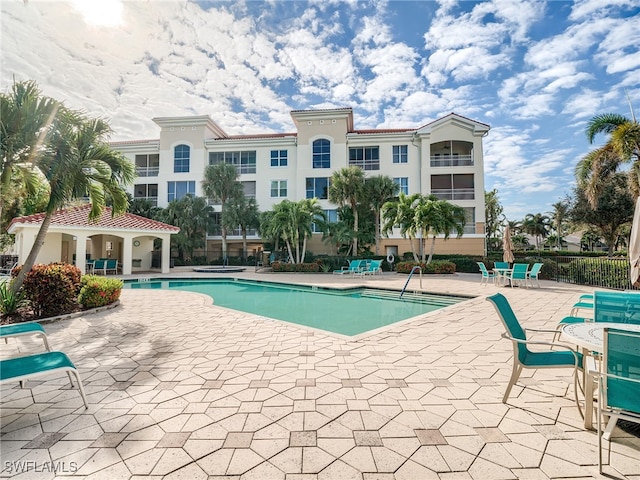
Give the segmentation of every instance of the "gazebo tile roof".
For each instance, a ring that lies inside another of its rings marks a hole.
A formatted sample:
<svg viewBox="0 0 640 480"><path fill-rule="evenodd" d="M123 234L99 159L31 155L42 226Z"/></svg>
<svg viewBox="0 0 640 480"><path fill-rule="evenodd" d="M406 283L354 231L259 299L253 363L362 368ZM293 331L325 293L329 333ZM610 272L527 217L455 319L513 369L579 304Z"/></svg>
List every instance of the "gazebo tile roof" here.
<svg viewBox="0 0 640 480"><path fill-rule="evenodd" d="M178 227L129 213L125 213L117 216L112 216L112 211L111 207L105 207L99 217L91 222L89 219L89 213L92 205L89 204L58 211L53 215L51 226L102 227L100 228L127 230L144 230L174 232L180 232ZM20 224L25 225L36 225L41 224L45 216L44 212L32 215L14 218L11 223L11 226Z"/></svg>

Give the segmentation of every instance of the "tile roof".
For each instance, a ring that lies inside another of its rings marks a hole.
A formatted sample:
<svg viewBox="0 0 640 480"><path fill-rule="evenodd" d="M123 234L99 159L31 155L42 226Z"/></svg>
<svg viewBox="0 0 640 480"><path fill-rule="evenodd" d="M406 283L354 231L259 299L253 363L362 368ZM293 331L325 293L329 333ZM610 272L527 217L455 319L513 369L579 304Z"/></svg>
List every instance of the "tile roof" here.
<svg viewBox="0 0 640 480"><path fill-rule="evenodd" d="M66 226L85 227L87 226L107 229L130 230L143 230L173 232L177 233L180 229L174 226L129 213L124 214L112 217L112 211L110 207L105 207L100 217L93 221L89 221L90 204L57 211L52 218L51 226ZM18 224L25 225L40 225L45 217L44 212L32 215L14 218L11 222L10 227Z"/></svg>

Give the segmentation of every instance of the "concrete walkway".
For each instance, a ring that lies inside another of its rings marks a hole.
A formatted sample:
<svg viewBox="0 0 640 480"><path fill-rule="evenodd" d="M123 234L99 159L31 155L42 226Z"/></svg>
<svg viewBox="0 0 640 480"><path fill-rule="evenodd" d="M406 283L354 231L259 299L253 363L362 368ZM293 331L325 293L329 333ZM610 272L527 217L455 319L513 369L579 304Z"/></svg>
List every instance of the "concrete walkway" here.
<svg viewBox="0 0 640 480"><path fill-rule="evenodd" d="M0 477L18 478L156 479L411 480L597 478L597 433L585 430L574 402L570 370L525 371L506 405L500 402L511 371L512 343L499 337L503 330L493 307L484 297L497 291L504 292L525 327L551 328L569 312L579 295L593 289L542 281L542 289L481 286L479 275L460 275L423 277L421 290L477 296L472 300L354 339L216 307L208 297L188 292L153 290L123 290L119 308L44 325L53 348L65 351L80 369L91 408L85 411L78 391L70 389L66 375L28 382L27 389L5 384L1 390ZM248 270L234 277L307 284L347 286L362 285L401 289L408 277L394 274L362 279L326 274L290 274L254 273ZM617 478L640 479L640 438L615 430L610 467L605 470ZM41 351L41 343L34 339L12 340L1 344L1 358ZM221 277L214 274L197 274L187 269L174 269L172 277ZM420 278L411 280L410 290L420 290Z"/></svg>

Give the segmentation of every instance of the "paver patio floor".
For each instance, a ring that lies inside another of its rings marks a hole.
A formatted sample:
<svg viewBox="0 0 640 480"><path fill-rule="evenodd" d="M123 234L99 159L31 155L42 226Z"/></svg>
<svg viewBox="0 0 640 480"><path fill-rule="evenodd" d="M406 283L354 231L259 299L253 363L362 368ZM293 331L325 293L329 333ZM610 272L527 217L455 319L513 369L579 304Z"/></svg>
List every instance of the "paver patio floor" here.
<svg viewBox="0 0 640 480"><path fill-rule="evenodd" d="M2 386L0 446L2 477L20 478L159 479L413 480L597 478L597 433L585 430L573 399L570 370L524 371L507 404L500 402L511 371L512 343L499 337L503 330L495 311L484 296L500 291L506 295L524 326L550 329L569 312L580 293L593 292L589 288L546 282L541 289L481 286L477 275L424 276L422 290L477 296L472 300L354 339L216 307L208 297L188 292L152 290L123 290L119 308L45 324L52 347L66 352L80 370L91 408L85 410L78 392L70 388L66 374L28 383L25 389L13 384ZM407 277L393 274L363 279L320 274L274 274L246 272L233 276L319 285L367 285L401 289ZM609 472L619 478L640 479L640 439L616 429ZM2 358L41 351L41 343L33 339L13 340L1 345ZM419 290L419 278L411 280L411 290ZM183 270L181 275L202 276Z"/></svg>

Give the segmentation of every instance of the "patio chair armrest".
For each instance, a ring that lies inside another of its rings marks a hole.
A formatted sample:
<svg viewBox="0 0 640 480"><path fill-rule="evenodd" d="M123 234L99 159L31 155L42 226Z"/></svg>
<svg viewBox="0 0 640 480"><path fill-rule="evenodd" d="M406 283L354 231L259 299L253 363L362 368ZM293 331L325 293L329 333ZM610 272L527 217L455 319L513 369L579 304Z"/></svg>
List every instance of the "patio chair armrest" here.
<svg viewBox="0 0 640 480"><path fill-rule="evenodd" d="M586 365L587 373L592 376L596 377L596 378L600 376L600 372L598 366L596 362L596 358L592 356L587 356L586 359Z"/></svg>
<svg viewBox="0 0 640 480"><path fill-rule="evenodd" d="M524 329L528 332L534 332L553 333L555 334L559 331L556 329L542 329L530 328L526 328Z"/></svg>
<svg viewBox="0 0 640 480"><path fill-rule="evenodd" d="M578 352L571 346L562 343L531 340L523 340L514 338L510 336L503 332L502 337L506 338L512 341L520 344L533 345L543 345L563 348L573 353L577 362L578 356Z"/></svg>

